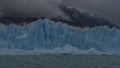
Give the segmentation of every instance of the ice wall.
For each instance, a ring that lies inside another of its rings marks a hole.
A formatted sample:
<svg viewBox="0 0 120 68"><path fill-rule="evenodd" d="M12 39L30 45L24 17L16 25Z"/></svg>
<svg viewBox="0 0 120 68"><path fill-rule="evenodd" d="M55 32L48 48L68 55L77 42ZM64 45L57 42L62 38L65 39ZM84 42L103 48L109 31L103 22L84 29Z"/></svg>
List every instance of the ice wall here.
<svg viewBox="0 0 120 68"><path fill-rule="evenodd" d="M22 27L12 24L11 25L2 27L4 25L1 25L0 32L0 49L6 48L7 49L19 49L28 50L43 49L47 49L62 48L66 45L70 45L78 49L83 50L87 50L93 48L94 48L99 51L104 52L112 51L119 52L120 52L120 30L116 28L110 28L106 26L101 26L93 28L85 27L87 28L81 28L75 27L65 24L59 22L55 22L48 19L44 19L42 20L40 19L30 24L22 26Z"/></svg>

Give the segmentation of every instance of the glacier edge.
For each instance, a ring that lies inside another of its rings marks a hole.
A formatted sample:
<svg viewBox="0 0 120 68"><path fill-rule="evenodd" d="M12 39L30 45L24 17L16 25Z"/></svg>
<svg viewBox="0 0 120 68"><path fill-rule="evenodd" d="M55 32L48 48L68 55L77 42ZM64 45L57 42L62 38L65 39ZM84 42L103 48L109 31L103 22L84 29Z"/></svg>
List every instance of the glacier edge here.
<svg viewBox="0 0 120 68"><path fill-rule="evenodd" d="M75 49L73 52L77 53L77 50L79 54L80 52L80 50L83 54L82 50L89 51L85 53L90 53L90 51L90 50L96 53L101 52L101 53L112 52L110 53L114 52L119 53L120 51L120 30L116 28L115 27L110 29L109 27L105 26L98 26L94 28L90 28L88 27L84 28L80 28L72 26L66 25L68 24L63 24L59 22L57 22L57 23L48 19L40 19L30 24L20 27L16 25L12 24L8 26L5 26L5 30L4 28L0 28L0 53L5 51L3 49L9 50L13 49L12 50L16 49L21 50L26 50L30 51L34 50L39 50L39 51L43 49L44 51L46 50L50 50L54 49L58 48L62 53L62 51L66 45L70 45L71 47L71 49ZM71 51L69 52L69 47L67 50L68 51L63 50L65 52L72 53L72 51ZM56 50L52 50L54 51Z"/></svg>

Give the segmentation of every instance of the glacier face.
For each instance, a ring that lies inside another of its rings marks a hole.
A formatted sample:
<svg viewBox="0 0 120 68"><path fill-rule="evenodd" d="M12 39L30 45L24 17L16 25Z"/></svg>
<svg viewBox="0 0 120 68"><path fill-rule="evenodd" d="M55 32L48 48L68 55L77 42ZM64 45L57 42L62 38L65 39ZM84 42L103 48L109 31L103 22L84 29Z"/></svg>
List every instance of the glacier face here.
<svg viewBox="0 0 120 68"><path fill-rule="evenodd" d="M18 26L14 24L8 25L10 26L1 25L0 32L0 49L5 49L3 48L10 49L14 49L31 50L45 49L48 50L58 48L59 51L59 48L65 49L63 48L67 45L69 45L78 49L79 50L83 50L96 49L97 51L104 52L120 52L120 30L116 28L110 28L106 26L102 26L91 28L87 27L85 28L74 27L66 24L59 23L61 22L55 22L48 19L40 19L30 24L22 26L23 27ZM2 27L3 26L5 27Z"/></svg>

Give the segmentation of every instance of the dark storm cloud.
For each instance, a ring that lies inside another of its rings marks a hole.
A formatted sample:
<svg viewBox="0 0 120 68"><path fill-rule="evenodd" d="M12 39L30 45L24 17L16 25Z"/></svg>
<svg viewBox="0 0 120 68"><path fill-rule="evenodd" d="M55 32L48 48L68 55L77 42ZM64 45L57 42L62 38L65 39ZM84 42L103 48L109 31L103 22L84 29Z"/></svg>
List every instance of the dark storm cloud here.
<svg viewBox="0 0 120 68"><path fill-rule="evenodd" d="M7 16L17 16L15 15L20 16L35 17L50 17L48 18L54 17L58 17L62 16L64 19L64 17L67 18L63 13L58 7L58 6L61 2L61 0L0 0L0 15ZM120 0L62 0L67 4L69 4L81 10L81 9L85 11L86 9L86 11L90 11L106 17L107 18L112 21L112 22L120 25L120 18L119 20L120 16L120 11L119 6Z"/></svg>
<svg viewBox="0 0 120 68"><path fill-rule="evenodd" d="M0 6L1 10L0 8L0 13L2 16L6 16L17 17L15 16L20 17L18 16L23 17L46 17L50 18L61 17L66 18L66 17L63 13L58 7L61 2L61 0L0 0Z"/></svg>
<svg viewBox="0 0 120 68"><path fill-rule="evenodd" d="M87 10L98 14L107 18L112 22L116 24L120 25L120 7L119 9L120 4L120 0L71 0L71 3L73 3L73 6L78 7L76 8Z"/></svg>
<svg viewBox="0 0 120 68"><path fill-rule="evenodd" d="M5 14L3 15L8 15L6 14L11 15L13 14L11 13L15 14L14 13L18 14L22 16L23 15L38 16L36 15L41 16L53 16L59 13L54 14L56 13L54 12L57 12L58 9L57 8L58 3L60 3L60 1L56 0L0 0L1 6L2 4L1 9L1 13Z"/></svg>

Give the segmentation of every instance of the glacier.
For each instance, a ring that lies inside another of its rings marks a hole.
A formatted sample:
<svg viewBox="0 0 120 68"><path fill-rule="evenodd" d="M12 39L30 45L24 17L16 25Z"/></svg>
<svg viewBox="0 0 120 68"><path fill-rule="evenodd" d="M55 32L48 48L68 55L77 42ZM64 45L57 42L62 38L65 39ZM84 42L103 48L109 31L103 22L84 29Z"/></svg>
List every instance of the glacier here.
<svg viewBox="0 0 120 68"><path fill-rule="evenodd" d="M41 54L45 53L58 54L66 53L75 54L82 54L82 53L87 54L110 53L120 53L120 30L115 27L111 28L110 28L107 26L97 26L93 28L89 28L89 27L84 28L76 27L61 23L62 22L55 22L49 19L39 19L39 20L23 26L20 26L13 24L8 25L0 24L0 55L7 54Z"/></svg>

